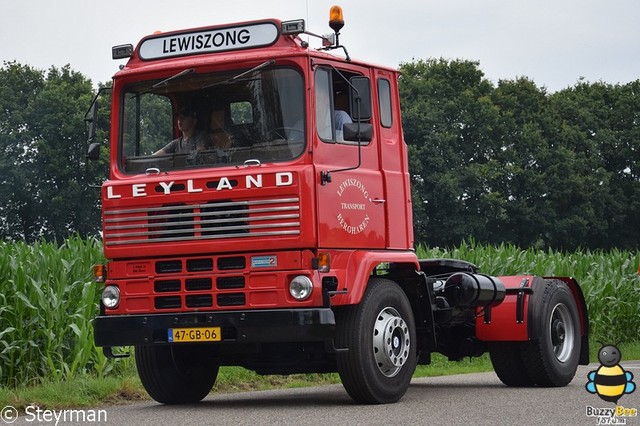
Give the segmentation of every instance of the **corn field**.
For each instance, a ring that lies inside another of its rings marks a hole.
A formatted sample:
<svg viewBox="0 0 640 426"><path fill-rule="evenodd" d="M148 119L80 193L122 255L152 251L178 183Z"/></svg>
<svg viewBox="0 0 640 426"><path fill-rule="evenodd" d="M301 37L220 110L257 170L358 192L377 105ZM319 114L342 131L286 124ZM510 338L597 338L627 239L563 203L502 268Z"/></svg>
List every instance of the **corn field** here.
<svg viewBox="0 0 640 426"><path fill-rule="evenodd" d="M113 366L93 344L93 335L90 320L97 314L100 289L98 285L92 282L92 265L102 259L101 244L97 239L70 238L60 245L43 242L33 244L0 242L0 386L11 386L36 383L43 380L60 380L80 374L106 374Z"/></svg>
<svg viewBox="0 0 640 426"><path fill-rule="evenodd" d="M103 261L100 240L74 237L59 245L45 242L33 244L0 242L0 388L53 380L62 380L79 375L104 376L123 364L109 361L94 347L91 320L98 312L100 286L92 282L92 265ZM564 253L553 251L524 250L506 244L496 247L486 246L470 241L452 249L418 247L418 253L421 258L449 257L467 260L481 267L481 272L494 275L529 273L545 276L551 275L575 277L581 285L585 295L591 322L591 332L594 339L616 343L634 341L640 339L640 279L637 274L640 254L624 251L597 252L583 251Z"/></svg>

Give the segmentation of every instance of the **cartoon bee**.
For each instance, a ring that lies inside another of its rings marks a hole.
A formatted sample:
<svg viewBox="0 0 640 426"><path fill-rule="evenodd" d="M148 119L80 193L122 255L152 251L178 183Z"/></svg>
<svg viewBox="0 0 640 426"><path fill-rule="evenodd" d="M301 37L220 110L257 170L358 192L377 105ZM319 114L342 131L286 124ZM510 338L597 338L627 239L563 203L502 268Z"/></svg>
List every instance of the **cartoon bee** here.
<svg viewBox="0 0 640 426"><path fill-rule="evenodd" d="M601 365L599 368L588 373L588 377L589 381L586 385L586 390L590 393L596 394L605 401L616 403L620 399L622 395L632 393L636 386L633 382L633 374L624 370L619 364L621 360L621 353L617 346L611 345L605 345L599 350L598 359Z"/></svg>

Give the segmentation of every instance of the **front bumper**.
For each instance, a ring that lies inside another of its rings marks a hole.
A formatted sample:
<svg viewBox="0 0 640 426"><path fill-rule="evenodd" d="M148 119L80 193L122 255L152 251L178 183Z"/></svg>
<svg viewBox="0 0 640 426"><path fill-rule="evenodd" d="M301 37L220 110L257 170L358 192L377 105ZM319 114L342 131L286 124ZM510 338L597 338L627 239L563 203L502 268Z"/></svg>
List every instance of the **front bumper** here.
<svg viewBox="0 0 640 426"><path fill-rule="evenodd" d="M264 310L160 314L146 315L98 316L93 320L95 345L101 347L129 346L167 343L167 329L179 327L221 327L222 339L220 344L231 343L299 342L326 341L333 339L335 328L335 319L333 311L329 308L313 308L311 309Z"/></svg>

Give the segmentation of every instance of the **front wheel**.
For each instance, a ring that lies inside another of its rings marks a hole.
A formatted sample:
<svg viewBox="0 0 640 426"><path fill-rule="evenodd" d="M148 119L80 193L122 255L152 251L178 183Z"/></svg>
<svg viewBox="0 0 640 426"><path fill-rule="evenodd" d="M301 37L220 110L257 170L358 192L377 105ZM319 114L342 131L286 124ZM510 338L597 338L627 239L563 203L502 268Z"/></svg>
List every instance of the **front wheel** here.
<svg viewBox="0 0 640 426"><path fill-rule="evenodd" d="M416 339L413 313L406 295L396 283L387 279L371 278L361 304L342 308L336 312L336 342L339 348L347 348L348 350L337 354L338 371L346 391L356 402L368 404L390 403L397 401L405 394L416 366Z"/></svg>
<svg viewBox="0 0 640 426"><path fill-rule="evenodd" d="M207 345L194 344L181 346L177 345L169 345L161 346L157 345L139 346L135 347L135 356L136 364L141 381L146 390L152 398L158 402L166 404L177 404L194 403L200 401L210 392L217 377L219 367L211 347Z"/></svg>

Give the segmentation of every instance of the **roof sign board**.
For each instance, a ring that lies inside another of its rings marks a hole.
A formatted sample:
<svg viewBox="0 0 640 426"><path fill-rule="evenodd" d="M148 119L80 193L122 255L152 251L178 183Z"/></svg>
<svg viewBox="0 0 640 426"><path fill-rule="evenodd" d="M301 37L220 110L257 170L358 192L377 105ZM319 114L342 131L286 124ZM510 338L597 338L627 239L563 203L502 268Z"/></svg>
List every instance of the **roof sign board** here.
<svg viewBox="0 0 640 426"><path fill-rule="evenodd" d="M270 45L276 42L280 31L274 22L262 22L239 26L201 30L193 32L175 33L151 37L143 40L139 48L139 57L144 60L149 60L173 57L244 49Z"/></svg>

